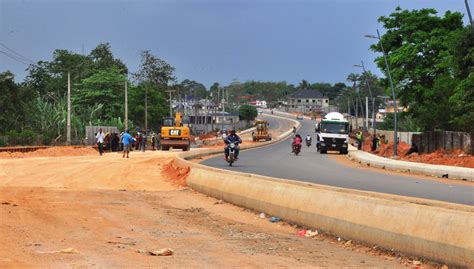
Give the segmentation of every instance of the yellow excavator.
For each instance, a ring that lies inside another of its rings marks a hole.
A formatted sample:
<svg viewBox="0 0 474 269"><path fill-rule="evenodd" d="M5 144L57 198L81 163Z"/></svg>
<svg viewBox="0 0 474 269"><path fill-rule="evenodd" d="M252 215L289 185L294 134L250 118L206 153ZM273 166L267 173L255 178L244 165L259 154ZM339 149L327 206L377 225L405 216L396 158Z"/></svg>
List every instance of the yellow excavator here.
<svg viewBox="0 0 474 269"><path fill-rule="evenodd" d="M253 132L252 135L252 140L255 141L253 142L262 140L269 141L272 139L271 135L268 130L269 123L267 121L261 120L256 120L255 124L256 128L256 132Z"/></svg>
<svg viewBox="0 0 474 269"><path fill-rule="evenodd" d="M190 131L189 127L183 125L182 118L182 114L176 111L175 118L168 117L163 119L163 123L161 129L161 141L160 139L161 147L162 151L168 151L170 148L181 149L184 151L190 151Z"/></svg>

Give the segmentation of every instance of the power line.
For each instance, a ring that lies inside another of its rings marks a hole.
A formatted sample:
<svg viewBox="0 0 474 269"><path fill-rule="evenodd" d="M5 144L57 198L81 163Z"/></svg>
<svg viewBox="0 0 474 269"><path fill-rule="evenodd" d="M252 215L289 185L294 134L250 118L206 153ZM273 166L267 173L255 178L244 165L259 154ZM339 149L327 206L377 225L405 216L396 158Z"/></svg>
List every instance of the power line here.
<svg viewBox="0 0 474 269"><path fill-rule="evenodd" d="M25 61L27 61L33 63L35 62L33 61L19 53L5 45L5 44L0 42L0 45L8 50L12 53L16 55L18 57Z"/></svg>
<svg viewBox="0 0 474 269"><path fill-rule="evenodd" d="M26 65L27 65L31 64L27 62L18 57L7 52L3 51L0 50L0 54L1 53L14 60L18 62L22 63Z"/></svg>

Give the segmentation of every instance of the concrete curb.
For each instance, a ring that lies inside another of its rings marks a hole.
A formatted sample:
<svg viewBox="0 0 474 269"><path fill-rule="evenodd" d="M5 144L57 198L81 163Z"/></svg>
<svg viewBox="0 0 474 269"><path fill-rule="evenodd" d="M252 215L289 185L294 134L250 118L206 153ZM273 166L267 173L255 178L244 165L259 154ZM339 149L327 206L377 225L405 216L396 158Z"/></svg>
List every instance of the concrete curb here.
<svg viewBox="0 0 474 269"><path fill-rule="evenodd" d="M404 161L390 159L378 156L367 152L356 150L350 150L348 156L361 163L369 165L369 166L391 170L395 170L425 175L441 177L448 175L448 178L474 181L474 168L469 168L441 165L437 165Z"/></svg>
<svg viewBox="0 0 474 269"><path fill-rule="evenodd" d="M188 160L217 153L222 153L222 149L210 149L179 154L174 161L177 166L191 168L187 178L187 184L195 190L231 203L279 217L291 222L320 229L339 236L378 245L390 249L395 249L409 254L422 256L452 265L469 267L474 266L474 207L437 201L332 187L225 170L205 166ZM280 141L291 134L291 129L274 141L257 144L257 148ZM255 148L250 145L242 149Z"/></svg>

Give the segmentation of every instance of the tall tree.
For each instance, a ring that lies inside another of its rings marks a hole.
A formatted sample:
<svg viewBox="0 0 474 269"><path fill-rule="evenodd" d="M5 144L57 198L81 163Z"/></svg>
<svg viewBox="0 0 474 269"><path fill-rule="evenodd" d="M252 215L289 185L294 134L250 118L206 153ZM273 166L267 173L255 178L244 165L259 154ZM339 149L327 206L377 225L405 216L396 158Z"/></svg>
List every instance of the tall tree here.
<svg viewBox="0 0 474 269"><path fill-rule="evenodd" d="M307 89L311 86L309 82L308 81L303 79L299 84L298 88L301 89Z"/></svg>
<svg viewBox="0 0 474 269"><path fill-rule="evenodd" d="M84 108L91 107L100 104L102 105L101 114L101 118L105 119L109 119L123 116L124 104L124 86L125 78L115 66L111 68L105 69L99 71L87 78L81 80L80 83L76 84L76 89L72 98L72 102L76 110L80 110Z"/></svg>
<svg viewBox="0 0 474 269"><path fill-rule="evenodd" d="M379 20L387 30L378 43L371 46L372 50L380 52L382 44L388 56L388 60L391 70L391 74L396 86L397 95L400 99L402 105L408 107L410 115L425 129L432 130L437 128L448 129L452 127L450 123L449 97L453 94L453 86L456 86L456 80L453 75L455 69L452 63L452 54L450 50L450 42L458 36L463 30L462 14L448 11L442 16L438 16L435 9L405 10L398 8L391 15L379 17ZM376 59L377 66L387 75L387 70L382 56Z"/></svg>
<svg viewBox="0 0 474 269"><path fill-rule="evenodd" d="M14 76L11 72L7 71L0 74L0 133L4 133L9 130L21 130L25 124L28 110L28 102L35 97L31 91L27 88L22 87L14 82Z"/></svg>
<svg viewBox="0 0 474 269"><path fill-rule="evenodd" d="M202 84L193 80L185 79L180 84L181 88L183 92L182 94L186 94L189 96L200 98L204 98L207 94L207 92L206 87Z"/></svg>
<svg viewBox="0 0 474 269"><path fill-rule="evenodd" d="M170 82L174 82L176 79L174 75L175 68L173 67L165 61L153 55L150 50L146 50L141 52L141 64L138 72L134 73L133 72L133 76L139 83L144 82L150 82L159 87L164 89Z"/></svg>
<svg viewBox="0 0 474 269"><path fill-rule="evenodd" d="M93 64L93 68L97 70L101 70L114 67L119 70L121 74L127 74L128 70L126 66L120 59L116 59L112 53L112 49L109 43L102 43L97 46L90 52L89 57Z"/></svg>

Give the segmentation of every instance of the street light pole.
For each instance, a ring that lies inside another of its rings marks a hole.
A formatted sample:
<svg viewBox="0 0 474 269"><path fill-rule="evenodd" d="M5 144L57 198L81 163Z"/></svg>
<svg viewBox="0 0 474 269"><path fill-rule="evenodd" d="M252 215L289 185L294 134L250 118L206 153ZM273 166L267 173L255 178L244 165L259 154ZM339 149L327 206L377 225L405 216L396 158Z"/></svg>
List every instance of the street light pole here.
<svg viewBox="0 0 474 269"><path fill-rule="evenodd" d="M169 106L170 110L169 111L171 119L173 117L172 114L172 93L176 91L173 90L168 90L164 92L170 93L169 94Z"/></svg>
<svg viewBox="0 0 474 269"><path fill-rule="evenodd" d="M398 110L394 88L390 70L388 63L387 56L382 44L380 35L378 29L377 30L377 36L370 35L366 35L365 37L378 39L380 47L383 53L384 61L386 66L388 78L389 78L390 86L393 100L394 114L394 157L397 157L398 153L397 152L398 144L398 140L397 119L397 110Z"/></svg>
<svg viewBox="0 0 474 269"><path fill-rule="evenodd" d="M473 21L470 9L468 2L468 0L465 0L465 4L468 15L469 21L471 25L472 30L474 31L474 21Z"/></svg>
<svg viewBox="0 0 474 269"><path fill-rule="evenodd" d="M224 129L225 119L224 112L225 114L225 90L226 89L222 88L222 95L221 93L222 99L222 130Z"/></svg>
<svg viewBox="0 0 474 269"><path fill-rule="evenodd" d="M67 135L67 142L66 140L67 145L71 145L71 86L70 71L68 71L68 82L67 101L67 132L66 137Z"/></svg>
<svg viewBox="0 0 474 269"><path fill-rule="evenodd" d="M125 84L125 114L125 118L124 116L125 121L124 126L125 126L125 130L128 130L128 83L126 79Z"/></svg>

